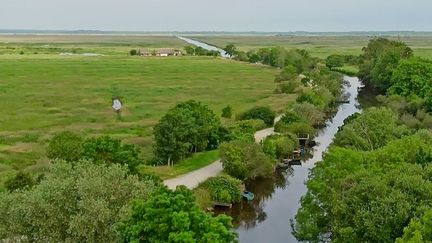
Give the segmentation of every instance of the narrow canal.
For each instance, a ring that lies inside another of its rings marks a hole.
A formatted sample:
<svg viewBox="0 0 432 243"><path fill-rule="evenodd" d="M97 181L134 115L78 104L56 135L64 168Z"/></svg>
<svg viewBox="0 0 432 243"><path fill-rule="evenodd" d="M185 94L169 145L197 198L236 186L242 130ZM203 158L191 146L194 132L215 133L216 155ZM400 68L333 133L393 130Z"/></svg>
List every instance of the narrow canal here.
<svg viewBox="0 0 432 243"><path fill-rule="evenodd" d="M252 191L255 195L254 201L248 202L245 201L236 205L230 210L225 212L233 217L240 241L249 243L254 242L298 242L292 234L290 222L294 218L297 211L300 207L300 198L307 193L307 189L304 183L307 180L310 169L314 167L317 162L322 160L322 156L331 143L339 127L343 125L343 121L348 117L353 114L361 111L357 99L359 93L358 91L362 86L358 78L345 76L344 92L349 95L349 103L341 104L338 108L337 112L333 118L327 121L326 127L320 130L315 140L318 144L314 149L311 157L303 161L301 166L293 166L283 171L279 171L273 179L261 179L250 182L246 185L248 190Z"/></svg>
<svg viewBox="0 0 432 243"><path fill-rule="evenodd" d="M351 115L357 112L362 112L357 98L369 99L367 94L359 96L359 91L363 86L357 77L344 76L345 83L342 91L349 96L349 103L339 105L336 114L326 122L326 126L319 131L315 140L317 144L310 157L302 161L301 166L293 166L285 170L278 171L274 177L270 179L261 179L252 181L247 183L246 188L255 194L254 200L249 202L245 201L241 203L234 205L232 209L221 211L233 217L235 226L238 233L240 242L251 243L258 242L256 243L268 242L277 243L298 242L292 234L291 223L300 207L300 198L307 193L305 182L308 178L310 169L314 167L316 163L322 160L323 153L327 150L339 128L343 125L344 120ZM191 44L203 47L204 49L223 51L223 50L195 40L179 37L177 37Z"/></svg>

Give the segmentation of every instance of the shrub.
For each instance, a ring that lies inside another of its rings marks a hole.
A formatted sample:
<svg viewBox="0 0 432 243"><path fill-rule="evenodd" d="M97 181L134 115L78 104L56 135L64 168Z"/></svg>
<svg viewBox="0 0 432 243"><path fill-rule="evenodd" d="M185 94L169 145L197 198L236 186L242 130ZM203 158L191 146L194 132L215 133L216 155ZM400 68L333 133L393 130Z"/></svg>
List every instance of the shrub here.
<svg viewBox="0 0 432 243"><path fill-rule="evenodd" d="M250 143L239 141L234 141L222 144L220 147L221 159L223 166L225 172L234 177L241 180L260 178L266 178L272 176L273 172L274 161L268 157L266 155L261 149L259 145L255 143Z"/></svg>
<svg viewBox="0 0 432 243"><path fill-rule="evenodd" d="M16 176L10 179L5 182L5 186L8 191L11 192L21 189L29 188L33 186L35 183L35 182L31 176L30 174L26 173L20 171L20 172L17 173Z"/></svg>
<svg viewBox="0 0 432 243"><path fill-rule="evenodd" d="M222 114L221 116L225 118L231 118L232 116L232 107L228 105L229 106L224 107L222 110Z"/></svg>
<svg viewBox="0 0 432 243"><path fill-rule="evenodd" d="M213 206L212 199L210 194L206 189L202 188L197 188L199 189L194 190L194 195L196 199L196 201L200 207L201 209L206 210L211 207Z"/></svg>
<svg viewBox="0 0 432 243"><path fill-rule="evenodd" d="M47 154L48 158L53 159L59 159L64 160L69 162L76 161L80 160L82 155L82 146L83 138L75 133L68 131L62 131L64 132L57 133L49 142L47 149Z"/></svg>
<svg viewBox="0 0 432 243"><path fill-rule="evenodd" d="M134 145L130 144L122 144L120 140L112 138L108 136L103 136L96 138L90 138L86 140L83 144L83 158L96 163L122 164L126 164L131 172L136 172L136 167L142 162L139 156L139 152L138 148Z"/></svg>
<svg viewBox="0 0 432 243"><path fill-rule="evenodd" d="M278 122L275 126L275 130L276 132L285 133L302 134L306 134L313 135L315 132L315 130L313 126L307 122L305 121L301 121L299 122L295 122L288 124L282 122Z"/></svg>
<svg viewBox="0 0 432 243"><path fill-rule="evenodd" d="M132 56L138 55L138 51L134 49L133 49L131 50L130 50L129 54Z"/></svg>
<svg viewBox="0 0 432 243"><path fill-rule="evenodd" d="M273 111L268 107L263 107L257 106L247 111L241 115L240 115L239 119L241 120L258 119L263 120L266 125L269 126L273 126L275 117L275 112Z"/></svg>
<svg viewBox="0 0 432 243"><path fill-rule="evenodd" d="M228 128L229 132L227 141L239 140L247 142L253 142L255 141L254 137L254 133L259 130L263 129L267 126L266 125L263 120L246 120L242 121L238 121L230 126Z"/></svg>
<svg viewBox="0 0 432 243"><path fill-rule="evenodd" d="M293 112L297 114L298 116L307 121L311 124L316 125L321 124L324 119L324 114L320 108L312 104L308 103L302 103L298 104L298 103L293 106Z"/></svg>
<svg viewBox="0 0 432 243"><path fill-rule="evenodd" d="M297 137L293 134L287 134L283 135L273 135L269 136L264 140L263 145L263 149L264 153L265 153L274 159L288 158L299 145L299 143Z"/></svg>
<svg viewBox="0 0 432 243"><path fill-rule="evenodd" d="M224 175L222 176L212 177L200 185L208 191L213 201L225 203L239 202L241 199L241 181L237 179L233 178L229 176Z"/></svg>

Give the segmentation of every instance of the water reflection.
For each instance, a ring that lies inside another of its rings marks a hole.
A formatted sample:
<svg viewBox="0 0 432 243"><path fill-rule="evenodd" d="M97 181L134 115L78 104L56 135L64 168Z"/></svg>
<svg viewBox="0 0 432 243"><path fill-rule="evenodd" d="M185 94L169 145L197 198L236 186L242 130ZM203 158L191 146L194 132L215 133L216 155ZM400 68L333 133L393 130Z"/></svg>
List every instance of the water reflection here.
<svg viewBox="0 0 432 243"><path fill-rule="evenodd" d="M331 143L337 131L347 117L357 112L361 111L357 101L358 91L361 87L361 83L357 78L345 77L347 83L344 87L344 91L349 94L348 98L350 102L339 106L335 115L326 122L326 126L319 131L315 141L319 144L312 150L312 156L304 160L300 166L294 166L284 171L278 171L273 178L251 181L246 183L246 188L255 194L254 200L250 202L244 202L234 205L232 209L225 211L219 211L218 213L223 212L232 216L241 242L297 242L291 231L290 220L293 219L300 206L300 198L306 193L307 189L304 183L308 178L310 169L314 167L316 162L321 161L323 153Z"/></svg>

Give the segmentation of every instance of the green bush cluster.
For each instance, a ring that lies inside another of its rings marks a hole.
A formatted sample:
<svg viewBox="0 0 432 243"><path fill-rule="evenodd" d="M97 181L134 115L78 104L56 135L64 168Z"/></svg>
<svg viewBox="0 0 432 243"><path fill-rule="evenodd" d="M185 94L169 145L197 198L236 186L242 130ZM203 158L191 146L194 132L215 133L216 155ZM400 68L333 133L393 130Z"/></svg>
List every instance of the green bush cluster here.
<svg viewBox="0 0 432 243"><path fill-rule="evenodd" d="M241 181L230 176L222 175L223 176L212 177L208 179L203 183L199 187L207 190L210 194L211 198L214 202L229 203L239 202L241 199Z"/></svg>

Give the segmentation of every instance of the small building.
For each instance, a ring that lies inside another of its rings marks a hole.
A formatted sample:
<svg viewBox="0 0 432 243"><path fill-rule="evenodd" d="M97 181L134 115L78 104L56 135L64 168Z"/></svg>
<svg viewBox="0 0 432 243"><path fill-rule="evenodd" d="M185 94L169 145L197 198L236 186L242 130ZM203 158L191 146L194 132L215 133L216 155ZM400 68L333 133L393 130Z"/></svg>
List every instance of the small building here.
<svg viewBox="0 0 432 243"><path fill-rule="evenodd" d="M156 51L156 56L166 57L169 56L177 56L181 55L181 51L173 49L174 48L161 48Z"/></svg>

